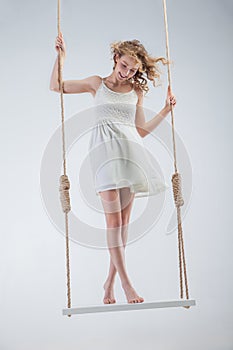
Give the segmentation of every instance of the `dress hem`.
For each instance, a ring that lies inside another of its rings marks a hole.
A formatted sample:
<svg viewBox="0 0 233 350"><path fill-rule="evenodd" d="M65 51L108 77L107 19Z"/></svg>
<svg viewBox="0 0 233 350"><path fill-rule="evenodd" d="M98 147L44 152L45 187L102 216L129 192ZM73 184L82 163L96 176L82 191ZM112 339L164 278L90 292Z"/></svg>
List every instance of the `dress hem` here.
<svg viewBox="0 0 233 350"><path fill-rule="evenodd" d="M100 196L100 193L98 192L103 192L109 190L114 190L126 187L129 187L131 193L135 193L135 198L145 197L150 196L156 195L169 189L170 187L166 184L163 185L155 191L148 192L144 191L139 191L141 190L136 191L132 191L132 186L124 186L126 185L119 187L114 187L112 186L107 188L96 190L96 195L99 196Z"/></svg>

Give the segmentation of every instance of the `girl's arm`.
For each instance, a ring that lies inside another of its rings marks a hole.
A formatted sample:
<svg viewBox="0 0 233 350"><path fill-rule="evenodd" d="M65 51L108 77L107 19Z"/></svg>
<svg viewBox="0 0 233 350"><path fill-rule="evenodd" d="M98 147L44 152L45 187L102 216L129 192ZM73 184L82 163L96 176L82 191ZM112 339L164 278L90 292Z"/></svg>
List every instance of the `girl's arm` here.
<svg viewBox="0 0 233 350"><path fill-rule="evenodd" d="M58 56L57 56L53 69L51 76L50 83L50 90L58 92L60 92L59 88L58 73ZM62 58L61 61L62 67L64 63L64 58Z"/></svg>
<svg viewBox="0 0 233 350"><path fill-rule="evenodd" d="M69 80L63 81L63 93L80 93L89 92L93 94L95 93L95 91L94 87L97 79L96 76L90 76L90 77L80 80ZM57 56L52 72L50 82L50 90L57 92L60 92L59 88L58 73L58 63L59 63L58 59L59 57ZM58 54L59 52L59 46L61 50L61 62L62 68L64 64L64 60L66 56L66 49L64 40L62 34L59 37L58 35L55 42L56 46L56 50Z"/></svg>
<svg viewBox="0 0 233 350"><path fill-rule="evenodd" d="M142 105L141 107L140 105L138 108L137 106L136 117L136 127L140 136L143 137L144 137L151 133L161 122L167 115L169 112L169 110L165 107L157 114L150 120L147 122L145 122L145 118Z"/></svg>
<svg viewBox="0 0 233 350"><path fill-rule="evenodd" d="M176 100L175 96L171 93L170 87L168 85L168 89L166 101L164 108L150 120L147 122L145 121L145 117L143 109L143 93L144 92L140 91L139 92L138 98L139 97L137 105L135 120L136 127L138 132L141 137L145 137L146 136L154 130L169 113L171 110L171 105L175 106L176 104Z"/></svg>
<svg viewBox="0 0 233 350"><path fill-rule="evenodd" d="M93 94L95 93L95 91L94 87L96 83L96 81L98 77L94 76L91 76L81 80L63 80L63 93L68 94L89 92ZM58 75L58 56L55 62L51 77L50 84L50 90L57 92L60 92L59 88Z"/></svg>

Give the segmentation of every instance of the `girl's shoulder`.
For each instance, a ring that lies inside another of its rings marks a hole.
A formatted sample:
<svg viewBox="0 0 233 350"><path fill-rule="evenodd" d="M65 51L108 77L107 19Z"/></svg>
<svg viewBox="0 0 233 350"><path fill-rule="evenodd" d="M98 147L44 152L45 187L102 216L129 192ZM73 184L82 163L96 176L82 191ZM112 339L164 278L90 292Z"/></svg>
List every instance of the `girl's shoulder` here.
<svg viewBox="0 0 233 350"><path fill-rule="evenodd" d="M95 96L96 92L100 86L100 85L102 81L102 77L101 77L97 75L94 75L90 78L92 78L91 81L92 88L93 92L93 96Z"/></svg>

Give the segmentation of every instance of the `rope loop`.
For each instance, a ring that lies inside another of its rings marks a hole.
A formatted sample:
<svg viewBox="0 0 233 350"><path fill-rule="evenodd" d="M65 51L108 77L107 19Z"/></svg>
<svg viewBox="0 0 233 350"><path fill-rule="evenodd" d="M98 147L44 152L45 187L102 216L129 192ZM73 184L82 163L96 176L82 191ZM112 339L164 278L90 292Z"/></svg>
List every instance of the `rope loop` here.
<svg viewBox="0 0 233 350"><path fill-rule="evenodd" d="M62 207L64 213L68 213L71 209L69 191L70 187L70 183L67 175L61 175L60 178L60 185L59 189L60 193L60 199Z"/></svg>
<svg viewBox="0 0 233 350"><path fill-rule="evenodd" d="M184 203L184 201L182 197L181 188L181 175L177 172L172 175L172 180L173 191L174 201L177 208L183 205Z"/></svg>

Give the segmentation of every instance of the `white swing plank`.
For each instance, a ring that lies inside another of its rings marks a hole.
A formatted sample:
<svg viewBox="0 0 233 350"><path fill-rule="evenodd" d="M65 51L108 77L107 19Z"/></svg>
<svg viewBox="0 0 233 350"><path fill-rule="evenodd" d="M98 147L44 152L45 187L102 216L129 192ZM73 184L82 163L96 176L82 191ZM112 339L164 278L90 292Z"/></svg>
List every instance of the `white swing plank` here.
<svg viewBox="0 0 233 350"><path fill-rule="evenodd" d="M196 305L196 304L195 300L191 299L186 300L180 299L181 300L161 301L152 302L134 303L124 303L108 304L88 306L82 306L74 308L69 308L63 309L63 315L85 314L88 313L110 312L119 311L127 311L147 309L161 308L178 307L188 307Z"/></svg>

